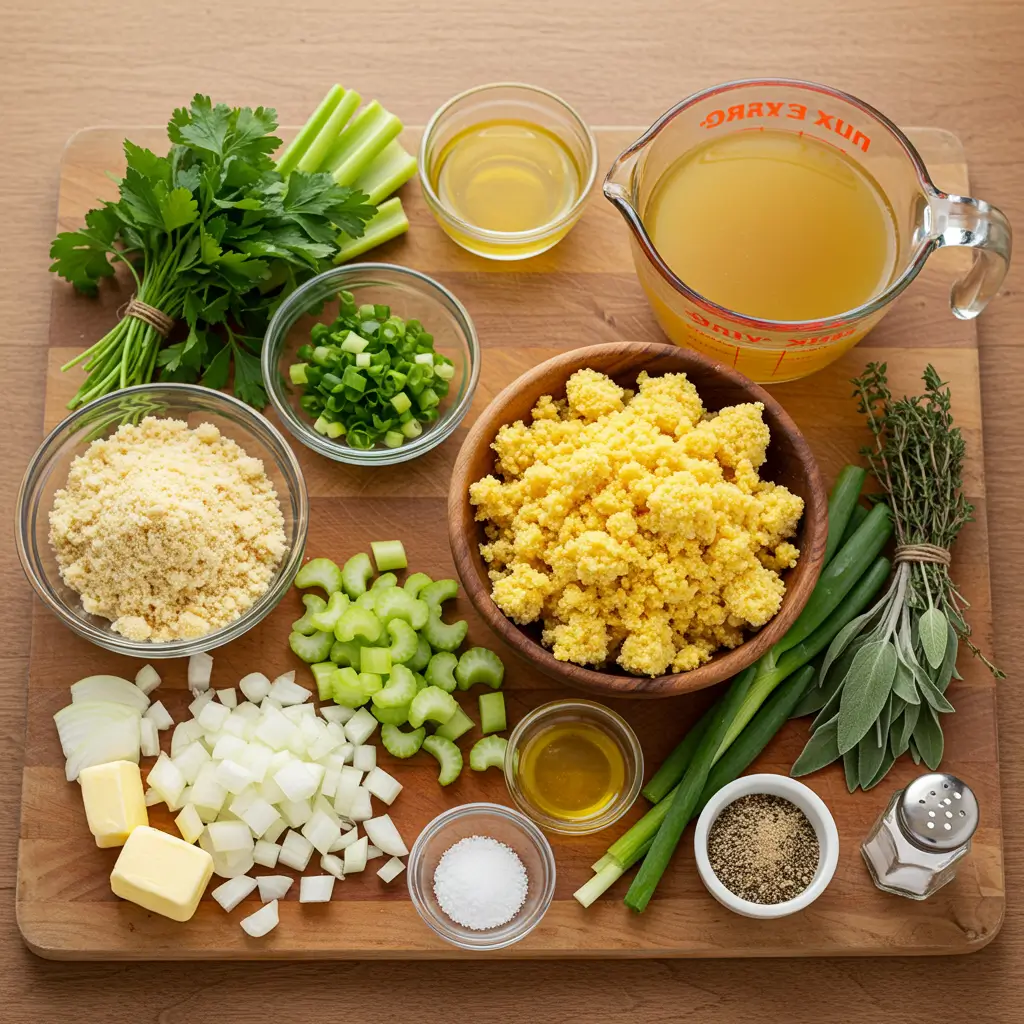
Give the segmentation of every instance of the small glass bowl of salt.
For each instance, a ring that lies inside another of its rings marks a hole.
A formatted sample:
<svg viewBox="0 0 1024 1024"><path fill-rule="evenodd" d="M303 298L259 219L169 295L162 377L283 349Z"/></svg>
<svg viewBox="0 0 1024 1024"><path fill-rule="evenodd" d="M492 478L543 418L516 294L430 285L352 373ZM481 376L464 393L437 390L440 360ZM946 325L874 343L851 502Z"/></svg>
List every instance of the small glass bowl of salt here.
<svg viewBox="0 0 1024 1024"><path fill-rule="evenodd" d="M520 812L497 804L480 802L458 806L437 816L421 831L408 860L408 883L411 900L424 922L441 938L462 949L477 951L500 949L520 941L541 921L553 898L556 873L554 855L544 833Z"/></svg>

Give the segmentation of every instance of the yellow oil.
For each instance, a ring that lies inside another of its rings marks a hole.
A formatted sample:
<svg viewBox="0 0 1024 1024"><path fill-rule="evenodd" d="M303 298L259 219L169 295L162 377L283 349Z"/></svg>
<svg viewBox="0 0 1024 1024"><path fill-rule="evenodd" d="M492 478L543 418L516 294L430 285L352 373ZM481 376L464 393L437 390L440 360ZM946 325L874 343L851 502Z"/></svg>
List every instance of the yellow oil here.
<svg viewBox="0 0 1024 1024"><path fill-rule="evenodd" d="M580 169L566 145L558 136L537 124L515 120L491 120L470 126L452 138L439 153L431 170L431 184L444 205L470 226L498 232L523 232L536 230L557 220L569 211L579 196L582 185Z"/></svg>
<svg viewBox="0 0 1024 1024"><path fill-rule="evenodd" d="M625 784L625 760L621 749L615 739L601 728L589 722L559 722L541 730L527 742L519 757L518 776L524 795L537 809L556 819L569 822L582 821L597 816L619 796Z"/></svg>
<svg viewBox="0 0 1024 1024"><path fill-rule="evenodd" d="M655 185L643 215L644 224L662 258L684 283L715 303L753 318L789 321L815 320L851 311L884 290L892 276L898 250L894 214L882 190L863 168L835 147L806 135L777 131L742 131L710 140L671 165Z"/></svg>

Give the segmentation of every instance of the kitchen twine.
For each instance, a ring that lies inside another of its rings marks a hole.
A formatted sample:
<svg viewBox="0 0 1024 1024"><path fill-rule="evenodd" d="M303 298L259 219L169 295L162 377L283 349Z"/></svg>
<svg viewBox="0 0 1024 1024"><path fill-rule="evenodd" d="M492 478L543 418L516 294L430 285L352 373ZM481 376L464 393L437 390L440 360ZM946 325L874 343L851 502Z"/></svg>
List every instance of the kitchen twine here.
<svg viewBox="0 0 1024 1024"><path fill-rule="evenodd" d="M134 317L153 327L162 338L166 338L174 326L175 320L157 308L139 300L133 296L127 304L121 307L119 314L122 318L127 316Z"/></svg>
<svg viewBox="0 0 1024 1024"><path fill-rule="evenodd" d="M951 554L949 550L932 544L923 543L897 546L894 558L895 565L905 562L927 563L943 565L948 567L951 563Z"/></svg>

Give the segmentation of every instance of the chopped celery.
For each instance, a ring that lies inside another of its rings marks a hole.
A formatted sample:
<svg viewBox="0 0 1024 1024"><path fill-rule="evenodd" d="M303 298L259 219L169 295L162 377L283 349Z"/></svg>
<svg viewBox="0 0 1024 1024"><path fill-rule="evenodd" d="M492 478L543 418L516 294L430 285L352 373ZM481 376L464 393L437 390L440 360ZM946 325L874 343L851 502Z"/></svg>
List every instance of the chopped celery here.
<svg viewBox="0 0 1024 1024"><path fill-rule="evenodd" d="M464 652L460 657L454 674L460 689L467 690L477 683L484 683L494 689L499 689L503 682L504 666L497 654L487 648L475 647Z"/></svg>
<svg viewBox="0 0 1024 1024"><path fill-rule="evenodd" d="M463 766L463 759L460 750L452 741L436 734L423 738L422 747L438 760L440 767L438 782L443 786L449 785L459 777Z"/></svg>
<svg viewBox="0 0 1024 1024"><path fill-rule="evenodd" d="M369 203L377 206L417 173L417 160L404 149L397 139L390 142L363 171L354 183L354 187L367 194Z"/></svg>
<svg viewBox="0 0 1024 1024"><path fill-rule="evenodd" d="M417 684L417 688L421 690L427 687L428 684L425 678L421 673L414 671L413 674Z"/></svg>
<svg viewBox="0 0 1024 1024"><path fill-rule="evenodd" d="M458 593L458 583L455 579L447 578L435 581L423 587L417 596L428 604L430 610L441 614L441 603L456 597Z"/></svg>
<svg viewBox="0 0 1024 1024"><path fill-rule="evenodd" d="M360 671L384 675L390 673L392 665L392 658L389 649L385 648L365 646L360 650Z"/></svg>
<svg viewBox="0 0 1024 1024"><path fill-rule="evenodd" d="M289 379L292 384L304 384L308 383L306 372L309 364L303 363L297 363L289 365Z"/></svg>
<svg viewBox="0 0 1024 1024"><path fill-rule="evenodd" d="M421 727L409 732L405 732L395 724L383 723L381 731L381 741L387 751L395 757L403 759L410 757L419 751L425 740L425 730Z"/></svg>
<svg viewBox="0 0 1024 1024"><path fill-rule="evenodd" d="M484 734L500 732L507 728L504 695L500 692L490 692L479 695L479 705L481 729Z"/></svg>
<svg viewBox="0 0 1024 1024"><path fill-rule="evenodd" d="M329 596L342 588L342 571L332 560L325 558L315 558L303 565L298 572L295 578L295 586L301 589L319 585Z"/></svg>
<svg viewBox="0 0 1024 1024"><path fill-rule="evenodd" d="M314 627L318 630L332 633L342 614L349 604L349 599L343 591L339 590L332 594L325 608L313 615L311 620Z"/></svg>
<svg viewBox="0 0 1024 1024"><path fill-rule="evenodd" d="M385 708L409 705L417 695L417 688L415 679L411 671L401 664L397 664L392 667L388 685L373 695L373 705ZM422 719L418 722L412 722L416 726L422 725Z"/></svg>
<svg viewBox="0 0 1024 1024"><path fill-rule="evenodd" d="M332 700L333 692L331 678L337 667L330 661L323 661L310 665L310 670L313 675L317 686L319 700Z"/></svg>
<svg viewBox="0 0 1024 1024"><path fill-rule="evenodd" d="M298 166L300 160L323 129L345 95L346 91L341 85L335 84L324 98L306 123L276 162L278 171L284 179Z"/></svg>
<svg viewBox="0 0 1024 1024"><path fill-rule="evenodd" d="M409 223L399 198L395 196L378 206L376 215L366 223L363 235L354 239L343 233L339 234L336 243L339 247L333 261L337 264L345 262L391 240L408 231Z"/></svg>
<svg viewBox="0 0 1024 1024"><path fill-rule="evenodd" d="M350 605L344 612L339 620L335 629L335 635L339 640L346 641L354 640L357 635L362 637L369 643L375 643L381 635L382 627L380 619L372 612L365 608L354 605Z"/></svg>
<svg viewBox="0 0 1024 1024"><path fill-rule="evenodd" d="M341 577L343 588L350 598L355 599L366 592L368 582L373 574L372 565L368 554L361 552L347 559L341 571Z"/></svg>
<svg viewBox="0 0 1024 1024"><path fill-rule="evenodd" d="M318 631L312 620L313 616L325 610L328 604L316 594L306 594L301 597L306 610L302 617L292 623L292 630L309 636Z"/></svg>
<svg viewBox="0 0 1024 1024"><path fill-rule="evenodd" d="M371 586L370 590L383 590L397 586L397 576L391 572L384 572L374 580Z"/></svg>
<svg viewBox="0 0 1024 1024"><path fill-rule="evenodd" d="M441 651L433 654L426 668L425 677L429 685L434 685L448 692L456 690L457 683L453 673L458 663L458 659L456 655L448 651Z"/></svg>
<svg viewBox="0 0 1024 1024"><path fill-rule="evenodd" d="M439 614L431 613L422 629L422 634L436 651L445 651L452 652L458 649L464 640L468 631L468 622L460 620L450 624L443 622Z"/></svg>
<svg viewBox="0 0 1024 1024"><path fill-rule="evenodd" d="M359 682L365 699L369 699L383 688L383 681L380 674L364 671L359 671L358 676Z"/></svg>
<svg viewBox="0 0 1024 1024"><path fill-rule="evenodd" d="M396 618L388 622L386 628L392 640L390 648L383 649L390 655L389 670L391 662L408 664L415 656L418 650L419 637L409 624L402 619Z"/></svg>
<svg viewBox="0 0 1024 1024"><path fill-rule="evenodd" d="M298 170L308 173L314 173L327 170L326 162L343 133L345 127L358 107L362 97L353 90L347 90L341 96L321 129L310 143L296 165Z"/></svg>
<svg viewBox="0 0 1024 1024"><path fill-rule="evenodd" d="M416 692L411 701L409 716L409 723L415 727L419 727L428 720L444 725L455 713L459 707L452 695L438 687L428 686L424 689Z"/></svg>
<svg viewBox="0 0 1024 1024"><path fill-rule="evenodd" d="M357 607L363 608L373 612L375 607L375 594L369 590L358 597L354 602Z"/></svg>
<svg viewBox="0 0 1024 1024"><path fill-rule="evenodd" d="M402 123L397 117L384 109L378 101L373 100L364 107L338 137L320 169L330 172L339 185L350 186L363 173L377 156L402 131Z"/></svg>
<svg viewBox="0 0 1024 1024"><path fill-rule="evenodd" d="M335 703L350 707L358 707L365 703L368 698L365 694L363 686L355 669L351 667L344 667L335 670L330 679L331 695Z"/></svg>
<svg viewBox="0 0 1024 1024"><path fill-rule="evenodd" d="M404 705L392 708L383 708L376 705L371 705L371 712L377 720L383 724L398 725L403 725L407 723L409 711L409 705Z"/></svg>
<svg viewBox="0 0 1024 1024"><path fill-rule="evenodd" d="M473 721L460 706L453 716L445 723L439 726L435 731L435 735L454 741L472 729L474 725Z"/></svg>
<svg viewBox="0 0 1024 1024"><path fill-rule="evenodd" d="M410 596L415 598L419 597L423 588L432 582L431 578L426 574L421 572L417 572L410 575L405 581L403 588Z"/></svg>
<svg viewBox="0 0 1024 1024"><path fill-rule="evenodd" d="M400 540L391 541L373 541L370 545L373 556L378 572L407 568L408 562L404 546Z"/></svg>
<svg viewBox="0 0 1024 1024"><path fill-rule="evenodd" d="M413 656L404 663L417 675L428 666L432 653L430 646L426 639L420 635L416 633L416 650ZM392 620L397 622L403 620Z"/></svg>
<svg viewBox="0 0 1024 1024"><path fill-rule="evenodd" d="M349 666L358 668L360 664L362 645L356 641L344 641L336 640L330 649L329 660L339 667Z"/></svg>
<svg viewBox="0 0 1024 1024"><path fill-rule="evenodd" d="M492 767L503 768L507 742L506 738L491 735L484 737L477 741L470 750L470 768L475 771L483 771Z"/></svg>
<svg viewBox="0 0 1024 1024"><path fill-rule="evenodd" d="M289 645L291 649L299 658L308 663L324 662L327 658L334 640L333 634L329 632L317 632L307 636L294 630L289 636Z"/></svg>
<svg viewBox="0 0 1024 1024"><path fill-rule="evenodd" d="M426 624L428 616L428 608L425 602L413 597L403 589L395 587L387 590L379 595L375 600L374 609L378 617L384 624L396 617L404 620L415 630L423 629Z"/></svg>

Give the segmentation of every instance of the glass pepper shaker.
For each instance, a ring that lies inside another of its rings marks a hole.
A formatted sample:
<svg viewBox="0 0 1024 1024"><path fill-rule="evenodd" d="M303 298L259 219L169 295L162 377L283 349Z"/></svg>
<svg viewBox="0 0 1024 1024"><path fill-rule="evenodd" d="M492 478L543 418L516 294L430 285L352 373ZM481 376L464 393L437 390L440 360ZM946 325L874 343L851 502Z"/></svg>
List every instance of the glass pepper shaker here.
<svg viewBox="0 0 1024 1024"><path fill-rule="evenodd" d="M970 851L972 838L979 821L978 803L971 789L957 777L944 773L925 774L895 793L862 845L862 853L876 886L881 890L918 900L927 898L955 877L957 862Z"/></svg>

